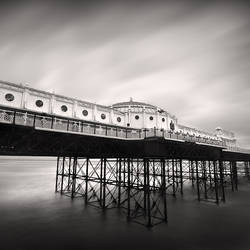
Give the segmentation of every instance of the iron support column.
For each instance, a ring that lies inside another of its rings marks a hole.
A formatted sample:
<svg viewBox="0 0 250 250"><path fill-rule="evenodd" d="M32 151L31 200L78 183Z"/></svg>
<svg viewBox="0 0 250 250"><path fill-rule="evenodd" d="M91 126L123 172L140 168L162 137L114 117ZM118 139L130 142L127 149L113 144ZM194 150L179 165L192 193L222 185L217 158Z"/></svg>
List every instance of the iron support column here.
<svg viewBox="0 0 250 250"><path fill-rule="evenodd" d="M55 192L58 192L58 180L59 166L60 157L58 155L57 160L57 164L56 175L56 179Z"/></svg>
<svg viewBox="0 0 250 250"><path fill-rule="evenodd" d="M63 189L64 175L65 161L65 157L63 157L63 161L62 170L61 185L61 191L60 189L62 195L63 192Z"/></svg>
<svg viewBox="0 0 250 250"><path fill-rule="evenodd" d="M216 161L213 161L213 167L214 177L215 191L216 199L216 203L219 204L219 200L218 187L217 171L217 167L216 163L217 165Z"/></svg>
<svg viewBox="0 0 250 250"><path fill-rule="evenodd" d="M122 164L122 160L123 159L119 158L119 162L118 175L118 207L120 207L121 203L121 172Z"/></svg>
<svg viewBox="0 0 250 250"><path fill-rule="evenodd" d="M102 193L103 187L103 158L101 158L101 162L100 175L100 206L102 206L102 202L103 192Z"/></svg>
<svg viewBox="0 0 250 250"><path fill-rule="evenodd" d="M105 158L104 157L103 172L103 195L102 204L102 208L105 209L106 207L106 163L107 159Z"/></svg>
<svg viewBox="0 0 250 250"><path fill-rule="evenodd" d="M77 164L77 157L74 157L73 161L73 165L72 178L72 183L71 198L73 199L75 195L76 181Z"/></svg>
<svg viewBox="0 0 250 250"><path fill-rule="evenodd" d="M225 202L225 197L224 182L223 167L223 161L221 160L220 159L219 164L220 179L221 190L222 194L222 201Z"/></svg>
<svg viewBox="0 0 250 250"><path fill-rule="evenodd" d="M162 159L161 162L162 179L162 193L163 197L164 209L164 221L167 222L167 207L166 192L166 180L165 165L165 159Z"/></svg>
<svg viewBox="0 0 250 250"><path fill-rule="evenodd" d="M130 181L130 160L128 157L127 162L127 170L128 168L127 173L128 171L127 175L128 173L127 182L127 193L128 197L127 208L127 217L129 221L130 219L130 197L131 199L130 194L131 188L130 184L131 186Z"/></svg>
<svg viewBox="0 0 250 250"><path fill-rule="evenodd" d="M175 162L173 158L172 160L172 187L173 195L175 198Z"/></svg>
<svg viewBox="0 0 250 250"><path fill-rule="evenodd" d="M234 175L233 166L233 162L231 161L229 162L230 170L230 178L232 191L234 192Z"/></svg>
<svg viewBox="0 0 250 250"><path fill-rule="evenodd" d="M195 161L196 165L196 179L197 189L198 201L200 201L200 194L199 179L199 169L198 168L199 164L197 160Z"/></svg>
<svg viewBox="0 0 250 250"><path fill-rule="evenodd" d="M86 169L85 184L85 204L87 204L88 200L88 178L89 164L89 158L86 158Z"/></svg>
<svg viewBox="0 0 250 250"><path fill-rule="evenodd" d="M203 172L203 176L204 188L204 198L207 199L208 199L207 192L207 180L206 165L206 161L202 161Z"/></svg>
<svg viewBox="0 0 250 250"><path fill-rule="evenodd" d="M245 172L245 177L248 179L246 180L250 180L249 171L249 164L247 160L245 163L244 161L244 166L245 170L244 168Z"/></svg>
<svg viewBox="0 0 250 250"><path fill-rule="evenodd" d="M69 192L70 188L71 174L71 157L69 157L68 170L68 182L67 189Z"/></svg>
<svg viewBox="0 0 250 250"><path fill-rule="evenodd" d="M152 226L151 219L151 211L150 196L150 183L149 172L150 174L149 169L149 162L147 158L146 163L146 182L147 198L147 216L148 222L147 226L150 227Z"/></svg>
<svg viewBox="0 0 250 250"><path fill-rule="evenodd" d="M179 160L180 172L180 181L181 183L180 182L181 188L181 195L183 195L183 172L182 159Z"/></svg>
<svg viewBox="0 0 250 250"><path fill-rule="evenodd" d="M237 165L236 161L233 161L232 163L233 177L235 188L236 192L238 189L238 176Z"/></svg>

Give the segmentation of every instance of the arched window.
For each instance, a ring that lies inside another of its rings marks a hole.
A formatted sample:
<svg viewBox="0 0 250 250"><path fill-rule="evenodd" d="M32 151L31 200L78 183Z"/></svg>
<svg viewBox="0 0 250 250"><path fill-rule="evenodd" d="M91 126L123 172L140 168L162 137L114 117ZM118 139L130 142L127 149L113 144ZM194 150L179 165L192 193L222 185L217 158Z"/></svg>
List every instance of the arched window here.
<svg viewBox="0 0 250 250"><path fill-rule="evenodd" d="M37 100L35 104L36 104L37 107L42 107L43 105L43 101L41 100Z"/></svg>
<svg viewBox="0 0 250 250"><path fill-rule="evenodd" d="M162 118L162 122L165 122L165 118Z"/></svg>
<svg viewBox="0 0 250 250"><path fill-rule="evenodd" d="M6 100L12 102L10 101L14 101L14 95L10 93L7 93L5 96L5 98Z"/></svg>
<svg viewBox="0 0 250 250"><path fill-rule="evenodd" d="M103 120L106 119L106 115L105 114L101 114L101 117Z"/></svg>
<svg viewBox="0 0 250 250"><path fill-rule="evenodd" d="M135 118L137 120L139 120L139 115L136 115Z"/></svg>
<svg viewBox="0 0 250 250"><path fill-rule="evenodd" d="M63 112L67 112L68 109L66 105L63 105L62 104L61 109Z"/></svg>
<svg viewBox="0 0 250 250"><path fill-rule="evenodd" d="M117 122L121 122L121 118L119 117L117 117Z"/></svg>
<svg viewBox="0 0 250 250"><path fill-rule="evenodd" d="M82 112L83 116L88 116L88 111L87 110L83 110Z"/></svg>
<svg viewBox="0 0 250 250"><path fill-rule="evenodd" d="M153 120L153 116L151 116L148 118L152 121Z"/></svg>

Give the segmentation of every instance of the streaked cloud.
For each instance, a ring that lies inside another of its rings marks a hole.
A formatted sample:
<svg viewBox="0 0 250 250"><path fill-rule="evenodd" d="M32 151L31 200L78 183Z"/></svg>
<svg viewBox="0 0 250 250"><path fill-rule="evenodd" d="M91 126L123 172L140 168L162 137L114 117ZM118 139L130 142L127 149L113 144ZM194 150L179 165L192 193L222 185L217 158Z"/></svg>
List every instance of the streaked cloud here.
<svg viewBox="0 0 250 250"><path fill-rule="evenodd" d="M128 97L158 105L177 115L181 123L211 131L218 125L236 132L243 146L250 146L250 110L250 93L249 72L250 40L249 5L242 1L232 2L228 1L217 3L211 1L205 4L197 1L137 1L91 2L51 1L25 2L2 5L0 13L0 79L16 82L27 82L30 86L86 100L108 105L120 101L128 100Z"/></svg>

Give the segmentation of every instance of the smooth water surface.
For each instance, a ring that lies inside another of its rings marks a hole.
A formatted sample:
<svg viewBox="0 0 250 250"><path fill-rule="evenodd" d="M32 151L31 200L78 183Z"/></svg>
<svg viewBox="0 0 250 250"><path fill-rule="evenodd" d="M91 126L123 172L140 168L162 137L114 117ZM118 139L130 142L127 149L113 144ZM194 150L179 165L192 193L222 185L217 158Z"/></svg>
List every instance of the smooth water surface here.
<svg viewBox="0 0 250 250"><path fill-rule="evenodd" d="M187 189L182 198L179 193L175 200L172 196L168 196L168 212L169 220L168 224L162 224L151 229L132 223L127 223L126 218L117 209L109 210L105 213L95 207L85 206L83 199L73 200L54 192L56 165L56 158L28 157L0 157L0 250L10 249L31 250L42 249L162 249L230 249L245 250L250 249L250 183L245 182L240 185L239 191L232 193L228 188L227 193L227 203L219 206L208 203L199 203L194 195Z"/></svg>

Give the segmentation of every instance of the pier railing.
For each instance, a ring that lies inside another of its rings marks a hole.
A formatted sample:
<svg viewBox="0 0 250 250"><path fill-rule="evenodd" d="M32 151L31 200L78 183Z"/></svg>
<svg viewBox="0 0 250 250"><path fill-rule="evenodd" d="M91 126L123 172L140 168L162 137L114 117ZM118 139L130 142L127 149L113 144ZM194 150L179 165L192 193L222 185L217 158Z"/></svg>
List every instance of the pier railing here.
<svg viewBox="0 0 250 250"><path fill-rule="evenodd" d="M183 141L194 142L209 144L221 146L226 146L222 140L205 136L206 137L187 134L181 133L177 131L168 130L152 128L153 129L144 129L126 128L113 125L96 123L82 120L64 118L55 116L43 115L35 113L30 112L25 112L17 110L10 110L0 109L0 122L18 125L33 127L36 129L45 129L49 130L60 131L83 134L87 134L108 137L112 137L132 139L142 139L152 137L162 137L166 139L181 140ZM230 150L234 150L231 147Z"/></svg>

